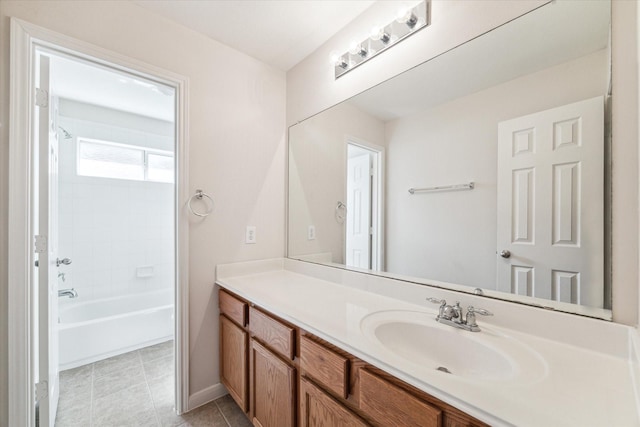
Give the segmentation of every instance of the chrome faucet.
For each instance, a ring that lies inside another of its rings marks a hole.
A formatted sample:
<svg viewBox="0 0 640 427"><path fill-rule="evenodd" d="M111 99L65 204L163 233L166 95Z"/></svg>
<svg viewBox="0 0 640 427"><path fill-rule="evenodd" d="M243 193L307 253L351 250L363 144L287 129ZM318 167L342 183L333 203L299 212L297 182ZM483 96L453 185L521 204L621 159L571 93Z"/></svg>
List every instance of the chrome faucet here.
<svg viewBox="0 0 640 427"><path fill-rule="evenodd" d="M76 292L74 288L70 289L68 289L58 290L58 296L60 297L67 296L70 298L77 298L78 296L77 290Z"/></svg>
<svg viewBox="0 0 640 427"><path fill-rule="evenodd" d="M436 321L450 326L474 332L479 332L480 329L476 321L476 314L487 316L491 316L494 314L487 310L478 308L471 306L468 307L466 316L464 315L464 311L458 301L454 305L450 305L443 299L438 299L430 297L425 300L440 305L438 314L436 317Z"/></svg>

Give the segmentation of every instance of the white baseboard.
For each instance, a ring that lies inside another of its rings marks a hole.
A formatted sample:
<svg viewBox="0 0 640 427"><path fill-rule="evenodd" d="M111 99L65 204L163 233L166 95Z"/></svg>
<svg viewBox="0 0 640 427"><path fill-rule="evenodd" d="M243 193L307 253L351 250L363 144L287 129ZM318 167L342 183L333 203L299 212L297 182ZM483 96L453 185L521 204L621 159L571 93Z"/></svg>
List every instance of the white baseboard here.
<svg viewBox="0 0 640 427"><path fill-rule="evenodd" d="M196 408L221 397L229 393L228 392L224 385L220 383L218 383L197 392L189 395L188 410L190 411Z"/></svg>

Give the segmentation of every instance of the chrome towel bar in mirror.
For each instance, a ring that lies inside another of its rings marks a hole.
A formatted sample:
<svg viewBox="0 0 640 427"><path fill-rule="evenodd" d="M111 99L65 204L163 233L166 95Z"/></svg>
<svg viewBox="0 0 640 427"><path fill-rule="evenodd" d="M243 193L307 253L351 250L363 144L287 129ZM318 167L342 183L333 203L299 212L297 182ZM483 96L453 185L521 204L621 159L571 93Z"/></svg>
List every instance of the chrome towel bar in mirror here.
<svg viewBox="0 0 640 427"><path fill-rule="evenodd" d="M407 191L411 194L415 194L417 192L431 192L446 191L469 190L474 190L475 186L474 182L468 182L470 183L452 185L438 186L423 188L411 188Z"/></svg>

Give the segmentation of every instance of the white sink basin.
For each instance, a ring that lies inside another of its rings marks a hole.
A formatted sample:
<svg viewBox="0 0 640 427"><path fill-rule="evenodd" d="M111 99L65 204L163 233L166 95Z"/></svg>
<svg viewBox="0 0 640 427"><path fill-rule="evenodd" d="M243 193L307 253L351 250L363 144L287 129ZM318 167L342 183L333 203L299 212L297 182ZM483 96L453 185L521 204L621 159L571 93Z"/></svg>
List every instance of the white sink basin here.
<svg viewBox="0 0 640 427"><path fill-rule="evenodd" d="M546 365L541 357L534 350L520 342L483 325L481 332L471 332L438 323L433 314L413 311L381 311L366 316L361 323L361 331L386 354L390 361L398 362L396 358L413 365L415 369L471 381L505 381L528 382L542 378L546 372Z"/></svg>

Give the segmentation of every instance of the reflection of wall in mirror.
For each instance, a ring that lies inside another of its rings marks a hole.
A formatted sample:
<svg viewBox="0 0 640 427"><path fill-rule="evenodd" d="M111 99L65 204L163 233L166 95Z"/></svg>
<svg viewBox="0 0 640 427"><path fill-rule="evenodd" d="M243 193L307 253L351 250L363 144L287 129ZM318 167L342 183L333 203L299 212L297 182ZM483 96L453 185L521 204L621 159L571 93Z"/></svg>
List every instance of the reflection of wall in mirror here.
<svg viewBox="0 0 640 427"><path fill-rule="evenodd" d="M344 264L344 223L336 221L334 213L338 201L346 202L346 143L348 137L353 137L379 145L384 144L384 123L348 104L344 103L290 128L289 169L289 223L288 251L289 256L296 257L303 255L331 253L331 262ZM315 226L315 239L308 240L308 226Z"/></svg>
<svg viewBox="0 0 640 427"><path fill-rule="evenodd" d="M588 55L496 86L455 100L423 112L388 122L386 126L387 162L386 261L387 271L397 273L495 290L496 276L496 188L498 123L505 120L605 94L608 86L608 51L605 49ZM476 187L473 191L432 193L411 196L406 190L411 187L424 187L469 182L476 181Z"/></svg>

